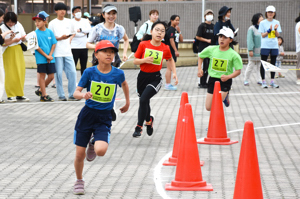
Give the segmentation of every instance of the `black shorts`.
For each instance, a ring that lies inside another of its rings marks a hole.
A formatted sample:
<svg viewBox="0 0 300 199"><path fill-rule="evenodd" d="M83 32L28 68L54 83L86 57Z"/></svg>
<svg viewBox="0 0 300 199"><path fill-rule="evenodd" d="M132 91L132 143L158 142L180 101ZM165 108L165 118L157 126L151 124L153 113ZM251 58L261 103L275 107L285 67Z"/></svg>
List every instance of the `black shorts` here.
<svg viewBox="0 0 300 199"><path fill-rule="evenodd" d="M37 72L40 73L44 73L49 74L56 73L55 64L56 63L48 63L44 64L38 64L37 67Z"/></svg>
<svg viewBox="0 0 300 199"><path fill-rule="evenodd" d="M149 86L153 87L157 94L160 89L162 85L162 80L160 71L152 73L148 73L141 71L139 72L137 79L137 91L139 95L140 96L141 96L146 87Z"/></svg>
<svg viewBox="0 0 300 199"><path fill-rule="evenodd" d="M226 92L230 91L232 83L232 79L227 80L226 82L222 82L221 79L217 78L209 77L208 84L207 93L213 94L215 82L218 81L220 82L221 91Z"/></svg>

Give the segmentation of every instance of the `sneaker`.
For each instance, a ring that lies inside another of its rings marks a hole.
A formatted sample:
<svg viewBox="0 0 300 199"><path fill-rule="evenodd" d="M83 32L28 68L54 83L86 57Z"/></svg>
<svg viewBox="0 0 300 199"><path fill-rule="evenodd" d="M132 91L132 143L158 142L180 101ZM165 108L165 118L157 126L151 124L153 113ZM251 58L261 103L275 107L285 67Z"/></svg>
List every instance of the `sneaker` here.
<svg viewBox="0 0 300 199"><path fill-rule="evenodd" d="M248 81L244 81L244 86L249 86L249 82Z"/></svg>
<svg viewBox="0 0 300 199"><path fill-rule="evenodd" d="M271 82L270 85L270 87L275 88L279 88L279 85L278 85L273 82Z"/></svg>
<svg viewBox="0 0 300 199"><path fill-rule="evenodd" d="M258 81L257 84L262 85L262 81Z"/></svg>
<svg viewBox="0 0 300 199"><path fill-rule="evenodd" d="M264 88L268 88L267 84L265 83L267 82L262 82L261 87Z"/></svg>
<svg viewBox="0 0 300 199"><path fill-rule="evenodd" d="M167 84L169 85L165 85L165 90L174 91L172 90L176 91L177 89L177 87L172 85L173 84Z"/></svg>
<svg viewBox="0 0 300 199"><path fill-rule="evenodd" d="M226 107L229 107L230 103L229 98L229 92L223 102Z"/></svg>
<svg viewBox="0 0 300 199"><path fill-rule="evenodd" d="M54 84L50 87L55 88L56 88L56 84Z"/></svg>
<svg viewBox="0 0 300 199"><path fill-rule="evenodd" d="M83 195L85 194L84 187L84 181L82 180L76 180L75 185L74 183L74 188L73 193L76 195Z"/></svg>
<svg viewBox="0 0 300 199"><path fill-rule="evenodd" d="M0 102L1 103L5 103L5 101L1 99Z"/></svg>
<svg viewBox="0 0 300 199"><path fill-rule="evenodd" d="M300 85L300 80L299 78L296 82L297 85Z"/></svg>
<svg viewBox="0 0 300 199"><path fill-rule="evenodd" d="M27 102L31 101L30 100L30 99L24 96L17 96L16 99L20 101Z"/></svg>
<svg viewBox="0 0 300 199"><path fill-rule="evenodd" d="M44 96L42 96L40 97L40 101L45 102L54 102L54 100L48 95Z"/></svg>
<svg viewBox="0 0 300 199"><path fill-rule="evenodd" d="M14 97L8 97L7 100L7 102L17 102L16 98Z"/></svg>
<svg viewBox="0 0 300 199"><path fill-rule="evenodd" d="M94 150L94 136L92 135L88 145L88 148L86 153L86 157L87 161L92 161L96 158L96 154Z"/></svg>
<svg viewBox="0 0 300 199"><path fill-rule="evenodd" d="M111 110L112 121L116 121L116 119L117 117L114 109Z"/></svg>
<svg viewBox="0 0 300 199"><path fill-rule="evenodd" d="M68 101L79 101L79 99L77 99L72 96L68 98Z"/></svg>
<svg viewBox="0 0 300 199"><path fill-rule="evenodd" d="M133 137L140 137L142 133L142 128L140 126L136 126L135 131L133 134Z"/></svg>
<svg viewBox="0 0 300 199"><path fill-rule="evenodd" d="M67 101L67 100L64 96L63 98L59 97L58 101Z"/></svg>
<svg viewBox="0 0 300 199"><path fill-rule="evenodd" d="M147 122L146 121L147 133L150 137L153 133L153 128L154 116L150 116L150 120L151 121Z"/></svg>
<svg viewBox="0 0 300 199"><path fill-rule="evenodd" d="M281 78L285 78L285 76L281 74L277 77Z"/></svg>
<svg viewBox="0 0 300 199"><path fill-rule="evenodd" d="M42 96L42 93L38 88L35 92L36 95L38 96Z"/></svg>

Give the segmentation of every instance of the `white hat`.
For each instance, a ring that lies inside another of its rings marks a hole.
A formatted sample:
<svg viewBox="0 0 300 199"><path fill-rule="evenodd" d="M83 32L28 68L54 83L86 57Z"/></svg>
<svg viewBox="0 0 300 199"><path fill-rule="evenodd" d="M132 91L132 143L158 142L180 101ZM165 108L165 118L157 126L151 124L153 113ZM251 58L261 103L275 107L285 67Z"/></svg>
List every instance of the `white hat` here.
<svg viewBox="0 0 300 199"><path fill-rule="evenodd" d="M110 5L108 6L103 8L102 10L103 14L105 11L105 13L109 13L110 11L115 10L117 13L117 9L114 5Z"/></svg>
<svg viewBox="0 0 300 199"><path fill-rule="evenodd" d="M219 32L217 35L224 35L226 37L232 38L233 39L234 38L234 34L232 30L231 29L224 26L223 27Z"/></svg>
<svg viewBox="0 0 300 199"><path fill-rule="evenodd" d="M266 12L276 12L276 10L274 6L271 5L266 8Z"/></svg>

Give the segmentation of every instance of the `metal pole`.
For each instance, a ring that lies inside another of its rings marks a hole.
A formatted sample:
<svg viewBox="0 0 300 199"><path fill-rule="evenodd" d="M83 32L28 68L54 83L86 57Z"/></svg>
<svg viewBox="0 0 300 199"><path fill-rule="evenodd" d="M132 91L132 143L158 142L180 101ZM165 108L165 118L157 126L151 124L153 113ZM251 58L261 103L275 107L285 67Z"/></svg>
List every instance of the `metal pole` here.
<svg viewBox="0 0 300 199"><path fill-rule="evenodd" d="M70 3L70 16L71 20L73 17L72 13L72 9L74 6L74 0L71 0Z"/></svg>
<svg viewBox="0 0 300 199"><path fill-rule="evenodd" d="M15 14L19 15L18 14L18 11L17 13L18 10L18 6L17 8L18 4L17 6L17 0L14 0L14 10Z"/></svg>
<svg viewBox="0 0 300 199"><path fill-rule="evenodd" d="M205 22L204 14L205 10L205 0L202 0L202 22Z"/></svg>
<svg viewBox="0 0 300 199"><path fill-rule="evenodd" d="M89 14L91 15L92 14L91 1L92 0L88 0L89 2Z"/></svg>

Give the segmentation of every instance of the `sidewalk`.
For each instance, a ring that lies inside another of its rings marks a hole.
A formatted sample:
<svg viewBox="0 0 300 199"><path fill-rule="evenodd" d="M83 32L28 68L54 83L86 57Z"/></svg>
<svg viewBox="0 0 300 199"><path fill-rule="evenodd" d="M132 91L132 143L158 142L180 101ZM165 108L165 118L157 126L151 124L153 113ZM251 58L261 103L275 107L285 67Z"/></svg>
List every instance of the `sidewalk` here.
<svg viewBox="0 0 300 199"><path fill-rule="evenodd" d="M0 199L27 198L51 198L58 199L65 198L96 199L100 198L117 199L144 199L176 198L187 199L194 198L229 199L233 197L236 174L242 138L242 133L245 121L250 120L254 123L262 186L264 198L277 199L281 198L290 199L300 198L300 137L299 133L300 125L300 87L295 84L295 71L289 71L284 79L276 79L280 89L263 89L257 85L252 74L249 88L243 85L244 68L242 74L233 81L233 88L230 92L230 108L225 108L225 113L228 136L239 143L228 146L206 145L198 145L200 159L206 162L202 168L203 180L212 184L214 190L210 192L195 192L165 191L164 186L175 178L175 167L161 166L161 162L171 155L180 101L181 92L187 91L193 110L197 139L205 137L209 119L209 113L204 109L206 90L197 88L197 67L181 67L177 69L179 81L178 91L166 91L162 89L151 101L151 112L155 116L154 133L151 138L145 133L139 138L133 138L132 134L137 121L138 98L136 94L136 78L139 70L124 70L130 89L131 106L127 113L118 115L117 121L113 123L111 141L108 151L104 157L98 157L92 162L85 162L84 173L84 178L86 182L86 196L75 196L72 192L75 175L73 163L75 154L75 147L73 143L73 131L78 113L84 105L84 101L72 102L61 102L57 100L56 90L50 87L47 91L56 101L52 103L39 102L39 97L35 96L36 70L26 69L25 96L32 100L27 103L0 104L0 145L2 149L0 156ZM116 110L125 103L122 89L118 87ZM270 78L268 73L265 77L269 83ZM294 68L294 66L283 66L283 68ZM65 92L67 83L64 77ZM80 72L77 72L79 80ZM162 72L164 77L165 68Z"/></svg>

